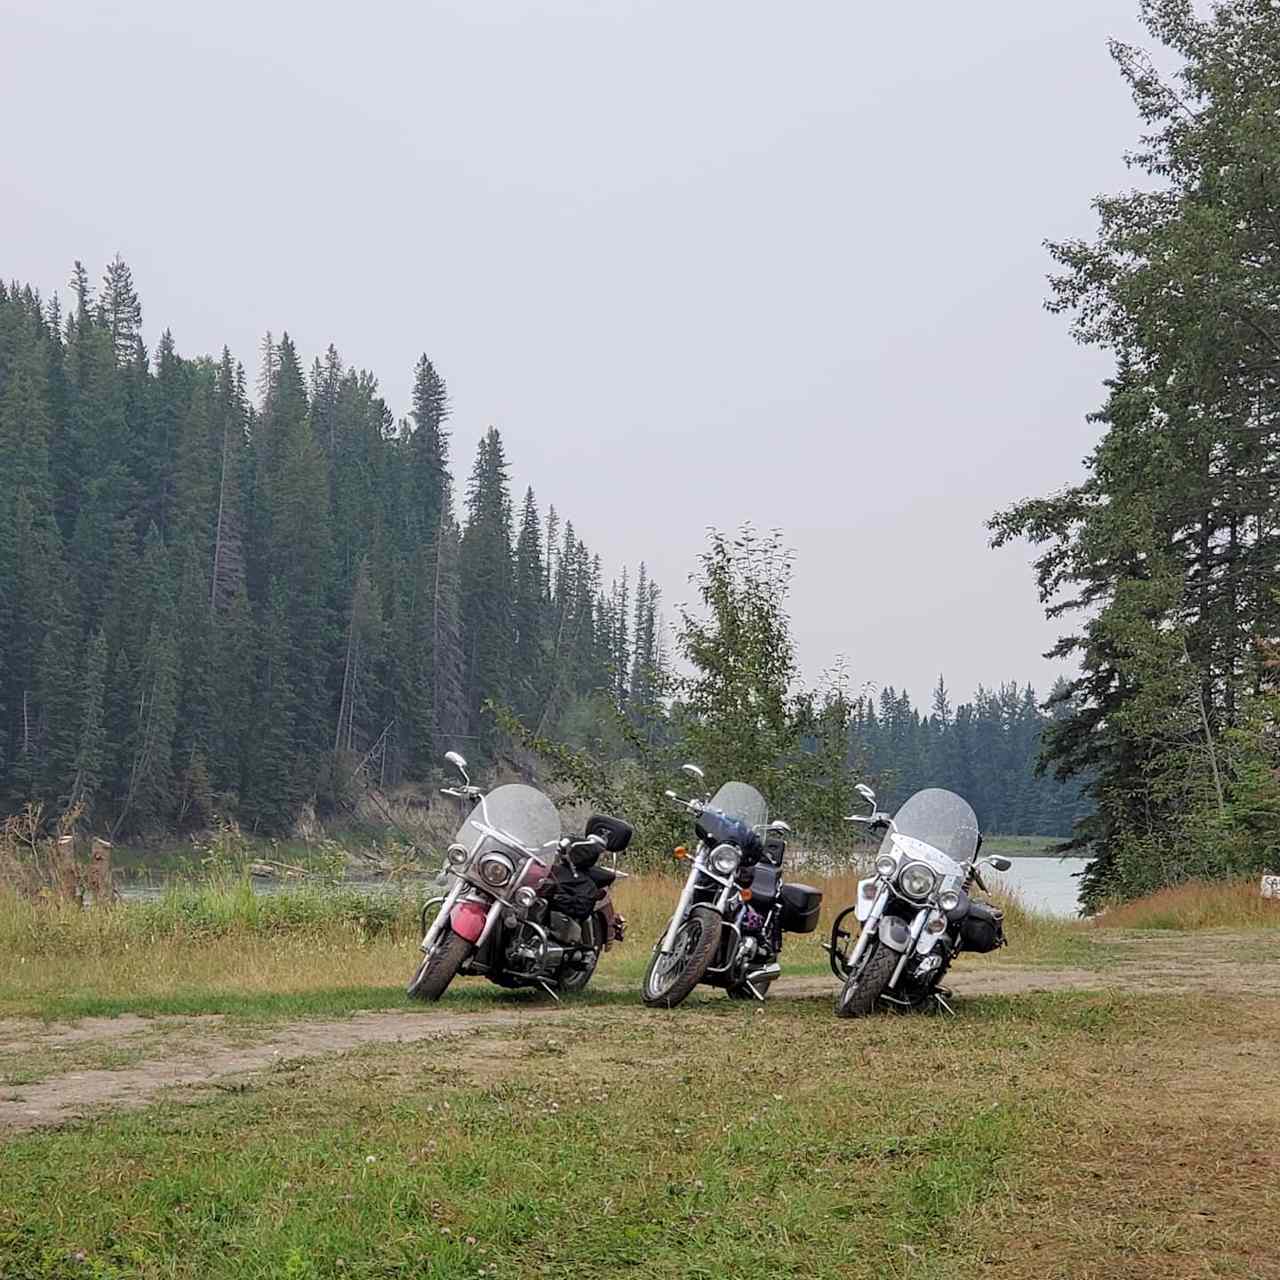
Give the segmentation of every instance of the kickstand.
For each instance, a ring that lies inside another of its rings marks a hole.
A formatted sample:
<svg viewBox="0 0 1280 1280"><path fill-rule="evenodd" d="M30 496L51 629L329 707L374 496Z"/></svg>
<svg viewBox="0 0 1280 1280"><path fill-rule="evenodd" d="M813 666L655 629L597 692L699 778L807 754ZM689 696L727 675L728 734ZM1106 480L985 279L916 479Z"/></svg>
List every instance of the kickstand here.
<svg viewBox="0 0 1280 1280"><path fill-rule="evenodd" d="M933 997L939 1007L951 1016L956 1016L955 1012L941 991L934 991ZM947 991L947 996L951 993Z"/></svg>
<svg viewBox="0 0 1280 1280"><path fill-rule="evenodd" d="M749 979L744 979L744 984L751 993L755 1000L764 1003L765 998L756 988Z"/></svg>
<svg viewBox="0 0 1280 1280"><path fill-rule="evenodd" d="M539 984L553 999L557 1004L561 1003L558 993L543 979L537 979Z"/></svg>

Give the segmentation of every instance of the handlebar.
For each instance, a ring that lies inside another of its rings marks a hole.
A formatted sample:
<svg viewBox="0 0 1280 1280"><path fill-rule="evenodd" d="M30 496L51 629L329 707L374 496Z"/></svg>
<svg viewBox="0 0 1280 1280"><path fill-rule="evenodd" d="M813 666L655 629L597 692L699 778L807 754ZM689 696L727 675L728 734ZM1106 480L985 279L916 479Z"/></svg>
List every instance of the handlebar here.
<svg viewBox="0 0 1280 1280"><path fill-rule="evenodd" d="M664 795L694 814L701 814L705 808L705 802L691 798L686 799L680 796L672 790L665 790Z"/></svg>

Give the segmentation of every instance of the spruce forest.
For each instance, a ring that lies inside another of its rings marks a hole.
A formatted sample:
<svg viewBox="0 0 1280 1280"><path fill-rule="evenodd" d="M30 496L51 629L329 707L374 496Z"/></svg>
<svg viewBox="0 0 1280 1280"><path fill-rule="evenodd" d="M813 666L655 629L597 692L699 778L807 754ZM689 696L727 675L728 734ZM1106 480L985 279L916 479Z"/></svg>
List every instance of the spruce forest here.
<svg viewBox="0 0 1280 1280"><path fill-rule="evenodd" d="M333 345L307 368L287 334L264 339L254 385L227 349L216 359L183 357L169 331L149 353L142 340L142 307L127 265L117 257L97 288L77 262L67 310L27 285L0 286L0 798L8 811L39 803L47 817L72 811L84 828L130 838L202 828L219 817L267 834L287 831L307 805L323 818L341 814L358 788L430 783L446 749L461 749L479 765L496 763L517 737L587 753L604 764L697 746L684 731L697 690L674 673L673 651L704 675L744 668L732 655L697 645L693 618L666 639L658 589L643 563L610 578L565 514L526 491L517 503L499 431L484 434L465 491L454 493L446 382L425 355L416 365L410 416L398 422L370 373L347 368ZM1045 718L1031 689L1005 685L954 708L942 682L924 715L900 692L824 694L830 819L856 775L879 782L888 801L931 783L963 790L991 830L1067 835L1082 804L1079 787L1034 776ZM811 756L819 747L790 656L770 673L788 726L777 750ZM774 581L772 652L791 654L781 582ZM733 734L708 702L703 726Z"/></svg>

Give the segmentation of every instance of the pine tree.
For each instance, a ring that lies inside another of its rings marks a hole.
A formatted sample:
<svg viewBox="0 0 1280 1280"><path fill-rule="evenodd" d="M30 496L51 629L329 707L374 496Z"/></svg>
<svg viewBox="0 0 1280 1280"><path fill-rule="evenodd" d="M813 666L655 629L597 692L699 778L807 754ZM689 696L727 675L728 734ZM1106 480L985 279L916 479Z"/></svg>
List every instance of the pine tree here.
<svg viewBox="0 0 1280 1280"><path fill-rule="evenodd" d="M136 363L141 345L142 308L139 297L134 286L131 271L118 253L106 269L98 301L100 320L109 337L116 364L122 368ZM77 293L83 297L80 286L77 281ZM77 271L82 270L77 262Z"/></svg>
<svg viewBox="0 0 1280 1280"><path fill-rule="evenodd" d="M526 492L515 556L513 666L513 708L517 716L527 722L538 714L545 699L544 677L546 658L547 603L544 596L545 572L540 541L540 521L532 488Z"/></svg>
<svg viewBox="0 0 1280 1280"><path fill-rule="evenodd" d="M294 720L296 697L290 683L290 632L288 614L288 594L283 584L274 580L268 586L269 609L256 644L259 656L254 703L245 748L245 766L240 807L243 818L252 826L271 832L285 831L293 817L300 795Z"/></svg>
<svg viewBox="0 0 1280 1280"><path fill-rule="evenodd" d="M69 809L80 811L81 820L90 826L93 822L95 805L104 781L103 772L107 742L104 712L107 648L104 634L99 630L88 645L84 676L81 688L82 715L76 760L76 773L68 805Z"/></svg>
<svg viewBox="0 0 1280 1280"><path fill-rule="evenodd" d="M510 704L515 630L512 617L513 583L514 576L511 513L507 467L501 439L496 429L490 428L480 442L467 494L468 520L461 542L462 614L469 720L486 756L493 750L496 740L493 720L481 711L487 701L505 705Z"/></svg>

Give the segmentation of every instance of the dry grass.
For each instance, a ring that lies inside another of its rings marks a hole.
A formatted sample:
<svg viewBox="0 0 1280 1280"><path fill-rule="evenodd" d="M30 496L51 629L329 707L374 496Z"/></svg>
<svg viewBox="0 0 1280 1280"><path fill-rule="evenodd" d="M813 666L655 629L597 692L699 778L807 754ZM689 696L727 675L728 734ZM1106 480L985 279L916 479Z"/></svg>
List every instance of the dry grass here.
<svg viewBox="0 0 1280 1280"><path fill-rule="evenodd" d="M1261 898L1259 878L1252 878L1222 882L1194 881L1162 890L1143 898L1109 907L1091 921L1094 927L1137 930L1193 930L1213 928L1247 929L1280 927L1280 900Z"/></svg>
<svg viewBox="0 0 1280 1280"><path fill-rule="evenodd" d="M0 1015L83 1009L124 1007L200 1011L204 1000L222 1008L230 995L245 998L286 997L342 991L371 993L376 1008L396 1003L416 959L418 899L412 895L365 898L349 892L303 887L267 896L255 895L246 883L177 884L162 899L88 911L70 903L32 902L0 889ZM675 876L651 873L619 881L614 899L627 920L627 941L604 956L596 986L632 987L639 980L678 896L682 881ZM1088 951L1102 954L1079 925L1026 911L1014 900L1005 900L1011 946L990 956L966 958L966 964L1089 964ZM814 879L825 895L819 928L809 935L788 935L781 963L792 976L827 972L828 962L823 946L836 915L855 900L857 876L851 873ZM331 1003L317 1005L317 1012L333 1013Z"/></svg>

